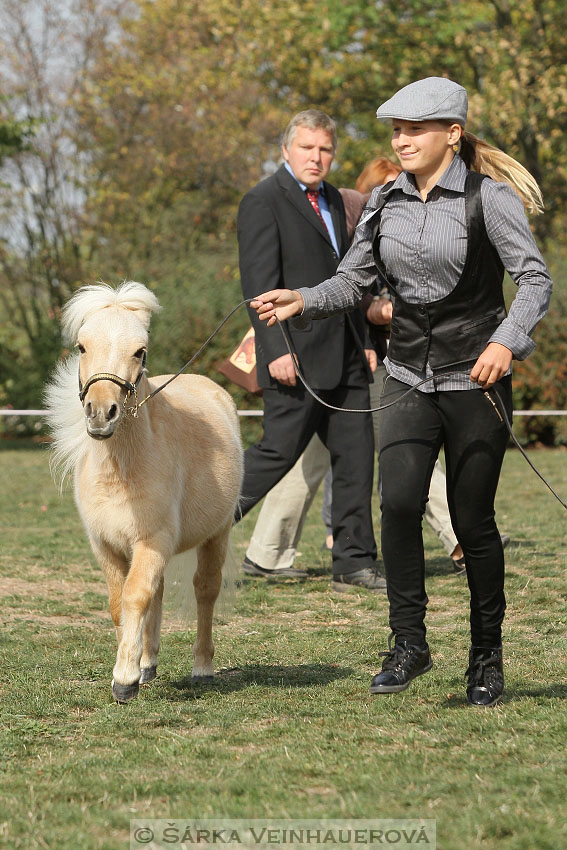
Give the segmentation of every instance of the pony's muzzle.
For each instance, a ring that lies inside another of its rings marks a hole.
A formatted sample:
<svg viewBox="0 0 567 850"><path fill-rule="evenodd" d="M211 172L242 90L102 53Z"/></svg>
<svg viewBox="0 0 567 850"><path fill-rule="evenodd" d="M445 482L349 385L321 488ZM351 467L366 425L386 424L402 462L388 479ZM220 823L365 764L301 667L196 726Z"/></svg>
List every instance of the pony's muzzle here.
<svg viewBox="0 0 567 850"><path fill-rule="evenodd" d="M110 398L99 399L94 397L85 401L84 410L86 421L87 431L90 436L96 439L106 439L113 435L119 423L122 413L122 409L120 403L116 399Z"/></svg>

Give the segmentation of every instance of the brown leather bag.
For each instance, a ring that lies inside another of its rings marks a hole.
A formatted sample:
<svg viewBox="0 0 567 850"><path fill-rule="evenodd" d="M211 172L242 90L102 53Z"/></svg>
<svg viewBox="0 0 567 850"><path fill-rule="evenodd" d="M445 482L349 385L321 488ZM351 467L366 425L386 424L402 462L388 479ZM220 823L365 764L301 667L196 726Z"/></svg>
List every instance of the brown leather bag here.
<svg viewBox="0 0 567 850"><path fill-rule="evenodd" d="M236 348L221 364L218 368L221 373L230 380L251 393L259 396L263 393L257 381L254 329L250 327Z"/></svg>

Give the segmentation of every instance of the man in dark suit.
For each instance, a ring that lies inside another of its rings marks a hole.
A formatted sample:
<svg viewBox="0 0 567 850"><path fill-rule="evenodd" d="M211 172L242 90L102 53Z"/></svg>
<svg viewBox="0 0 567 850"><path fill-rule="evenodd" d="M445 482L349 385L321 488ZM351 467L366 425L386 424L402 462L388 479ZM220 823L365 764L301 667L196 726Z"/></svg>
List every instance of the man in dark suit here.
<svg viewBox="0 0 567 850"><path fill-rule="evenodd" d="M330 451L333 473L333 589L341 590L359 587L385 592L385 581L376 568L376 546L372 529L371 500L373 477L373 436L371 414L335 412L321 405L312 398L296 378L293 362L280 331L258 320L255 311L249 311L256 335L257 376L264 398L264 432L260 442L246 450L239 518L250 510L294 464L316 432ZM272 289L315 285L333 275L348 245L344 207L339 191L325 181L334 157L336 142L335 123L326 115L311 109L295 116L284 133L282 151L285 162L274 175L260 182L243 197L238 214L238 237L242 291L246 299ZM352 313L315 321L302 328L286 323L302 371L309 383L326 402L342 408L363 409L369 407L368 383L371 377L364 351L364 324L359 310ZM259 575L267 574L259 565L252 565Z"/></svg>

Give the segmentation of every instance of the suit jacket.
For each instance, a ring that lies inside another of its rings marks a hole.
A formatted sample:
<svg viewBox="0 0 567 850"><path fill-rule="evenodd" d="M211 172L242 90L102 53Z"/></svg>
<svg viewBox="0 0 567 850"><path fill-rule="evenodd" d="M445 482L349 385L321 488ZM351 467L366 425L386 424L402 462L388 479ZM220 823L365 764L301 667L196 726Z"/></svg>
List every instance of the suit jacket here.
<svg viewBox="0 0 567 850"><path fill-rule="evenodd" d="M301 286L314 286L335 274L337 267L349 244L346 228L344 205L338 190L325 182L325 194L331 214L340 254L335 252L326 229L298 184L285 167L281 166L275 174L259 183L244 196L239 207L237 222L241 284L244 297L249 298L268 290L280 288L295 289ZM345 346L356 346L367 375L371 379L364 353L364 324L359 311L355 310L351 314L334 316L309 322L301 330L289 322L285 323L305 377L315 389L332 389L340 383L344 362ZM258 382L262 388L273 386L275 382L269 374L268 363L289 352L278 327L268 327L250 310L251 319L255 331ZM353 333L346 332L347 324Z"/></svg>
<svg viewBox="0 0 567 850"><path fill-rule="evenodd" d="M360 218L365 205L370 196L370 193L362 194L356 190L345 188L340 188L339 191L343 200L345 209L347 232L349 239L349 243L352 241L356 227Z"/></svg>

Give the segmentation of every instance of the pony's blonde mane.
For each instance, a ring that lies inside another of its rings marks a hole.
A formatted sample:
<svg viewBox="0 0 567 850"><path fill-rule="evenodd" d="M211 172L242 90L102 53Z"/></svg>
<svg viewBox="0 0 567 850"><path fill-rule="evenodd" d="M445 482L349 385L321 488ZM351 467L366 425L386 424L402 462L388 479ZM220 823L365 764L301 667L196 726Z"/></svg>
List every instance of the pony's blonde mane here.
<svg viewBox="0 0 567 850"><path fill-rule="evenodd" d="M79 362L79 354L73 354L57 364L51 380L44 390L44 402L47 412L46 420L52 437L50 464L52 474L61 490L68 475L72 473L87 445L90 438L86 430L84 412L79 396L78 374Z"/></svg>
<svg viewBox="0 0 567 850"><path fill-rule="evenodd" d="M103 282L84 286L79 289L65 306L62 315L62 324L64 336L68 342L74 344L81 327L89 317L100 310L115 306L134 311L138 311L143 315L139 316L147 327L152 313L158 312L161 308L155 295L143 284L133 281L125 281L116 289Z"/></svg>

